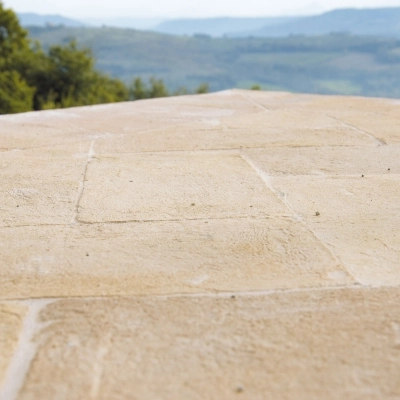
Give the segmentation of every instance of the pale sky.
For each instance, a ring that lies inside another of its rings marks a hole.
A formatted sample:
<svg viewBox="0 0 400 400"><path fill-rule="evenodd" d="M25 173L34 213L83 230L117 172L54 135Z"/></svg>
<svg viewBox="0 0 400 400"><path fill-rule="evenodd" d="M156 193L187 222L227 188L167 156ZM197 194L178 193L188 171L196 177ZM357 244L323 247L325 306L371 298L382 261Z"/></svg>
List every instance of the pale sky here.
<svg viewBox="0 0 400 400"><path fill-rule="evenodd" d="M5 6L19 12L32 12L40 14L60 14L64 16L75 18L106 17L126 17L167 18L192 17L239 16L267 16L316 14L338 8L345 8L400 7L400 0L312 0L301 2L294 0L278 0L274 1L252 0L149 0L137 2L126 0L2 0Z"/></svg>

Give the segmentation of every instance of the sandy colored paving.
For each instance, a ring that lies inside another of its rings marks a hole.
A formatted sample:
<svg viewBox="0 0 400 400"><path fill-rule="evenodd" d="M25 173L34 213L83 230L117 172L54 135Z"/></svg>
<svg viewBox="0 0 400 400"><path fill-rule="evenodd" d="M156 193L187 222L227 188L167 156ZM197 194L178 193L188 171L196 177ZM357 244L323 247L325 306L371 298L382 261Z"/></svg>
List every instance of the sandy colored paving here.
<svg viewBox="0 0 400 400"><path fill-rule="evenodd" d="M233 90L219 93L4 116L0 116L0 399L290 399L400 399L400 102L396 100Z"/></svg>

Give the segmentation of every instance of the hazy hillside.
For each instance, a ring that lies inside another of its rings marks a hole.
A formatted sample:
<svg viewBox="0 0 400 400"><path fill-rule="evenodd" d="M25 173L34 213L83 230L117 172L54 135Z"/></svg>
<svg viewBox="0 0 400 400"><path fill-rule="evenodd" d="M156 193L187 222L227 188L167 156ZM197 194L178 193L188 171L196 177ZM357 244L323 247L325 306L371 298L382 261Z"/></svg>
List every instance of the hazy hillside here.
<svg viewBox="0 0 400 400"><path fill-rule="evenodd" d="M400 37L400 7L396 8L364 9L339 9L316 16L304 17L281 24L272 26L266 25L261 29L257 29L248 30L231 36L254 36L273 37L293 35L317 35L328 34L334 32L345 32L357 35L371 35Z"/></svg>
<svg viewBox="0 0 400 400"><path fill-rule="evenodd" d="M42 15L31 13L17 13L18 17L22 26L31 26L62 25L70 27L81 27L85 24L80 21L68 18L58 15Z"/></svg>
<svg viewBox="0 0 400 400"><path fill-rule="evenodd" d="M250 18L214 18L192 19L181 19L167 20L156 26L153 30L163 33L179 35L207 34L211 36L221 36L236 32L259 29L269 26L274 26L294 20L296 18L286 17L272 17Z"/></svg>
<svg viewBox="0 0 400 400"><path fill-rule="evenodd" d="M142 18L120 17L115 18L86 18L81 21L87 25L100 27L105 26L123 28L127 28L147 30L151 30L155 29L157 25L163 21L162 19L152 18Z"/></svg>
<svg viewBox="0 0 400 400"><path fill-rule="evenodd" d="M273 89L315 93L357 94L371 96L400 97L400 40L368 37L357 37L341 34L311 37L296 36L285 38L243 38L237 39L164 35L157 33L111 28L31 28L31 35L41 41L45 47L55 43L66 43L75 37L80 44L92 48L97 60L97 67L128 82L135 76L147 77L154 76L164 79L169 88L175 89L183 85L193 89L203 82L208 82L212 91L235 87L249 87L254 84L259 83L266 89Z"/></svg>
<svg viewBox="0 0 400 400"><path fill-rule="evenodd" d="M215 37L221 37L225 36L232 37L284 37L292 35L323 35L333 33L348 33L354 35L363 35L396 37L400 38L400 7L395 8L363 9L341 9L328 12L320 15L304 17L288 17L222 18L176 19L167 20L125 17L115 18L95 18L79 21L55 15L18 14L23 26L65 25L69 27L90 26L104 26L145 30L151 30L157 32L175 35L188 35L203 34Z"/></svg>

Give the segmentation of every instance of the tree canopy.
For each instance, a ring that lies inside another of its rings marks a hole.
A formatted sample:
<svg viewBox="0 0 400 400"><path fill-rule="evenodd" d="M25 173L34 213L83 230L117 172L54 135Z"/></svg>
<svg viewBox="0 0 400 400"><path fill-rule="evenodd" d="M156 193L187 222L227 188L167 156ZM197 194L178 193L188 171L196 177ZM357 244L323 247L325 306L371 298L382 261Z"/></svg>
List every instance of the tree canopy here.
<svg viewBox="0 0 400 400"><path fill-rule="evenodd" d="M46 52L41 48L40 44L29 39L27 31L22 28L16 15L12 10L6 9L0 0L0 114L23 112L27 111L115 102L169 96L169 92L161 79L151 78L148 86L139 78L135 78L129 88L121 81L96 70L94 57L90 49L80 48L75 40L64 46L54 45ZM199 92L204 93L209 88L203 85L199 88ZM186 94L188 90L184 89L178 94Z"/></svg>
<svg viewBox="0 0 400 400"><path fill-rule="evenodd" d="M16 15L11 9L6 9L0 0L0 113L8 113L102 103L128 100L128 90L120 80L111 78L95 69L93 56L89 49L79 49L76 42L72 41L66 46L52 46L46 54L39 44L30 40L27 33L20 25Z"/></svg>

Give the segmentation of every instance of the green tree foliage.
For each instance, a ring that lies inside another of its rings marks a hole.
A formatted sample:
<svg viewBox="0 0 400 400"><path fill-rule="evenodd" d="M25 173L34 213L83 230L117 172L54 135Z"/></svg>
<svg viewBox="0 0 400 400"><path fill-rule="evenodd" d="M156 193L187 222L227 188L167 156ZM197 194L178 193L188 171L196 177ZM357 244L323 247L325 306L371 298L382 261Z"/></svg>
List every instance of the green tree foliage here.
<svg viewBox="0 0 400 400"><path fill-rule="evenodd" d="M93 54L87 49L78 49L75 40L66 46L51 46L47 55L43 52L39 44L30 42L26 31L22 29L14 12L5 8L0 0L0 114L54 108L66 107L123 101L128 99L128 89L120 80L110 78L106 75L95 70Z"/></svg>
<svg viewBox="0 0 400 400"><path fill-rule="evenodd" d="M5 8L0 0L0 114L77 106L124 101L129 99L134 100L170 96L169 91L162 80L151 77L147 85L140 78L136 78L129 88L120 80L111 78L95 69L95 62L92 52L88 49L81 49L73 39L67 46L51 45L48 52L44 52L39 43L30 41L26 32L20 25L17 17L13 11ZM195 93L208 93L208 84L201 84ZM188 90L183 87L176 91L174 95L189 94Z"/></svg>
<svg viewBox="0 0 400 400"><path fill-rule="evenodd" d="M35 97L34 104L37 109L66 107L123 101L128 99L128 90L122 82L116 79L112 79L94 69L94 59L89 49L78 50L76 42L72 41L68 46L54 46L50 48L48 56L42 62L42 68L38 68L33 73L33 80L39 83Z"/></svg>
<svg viewBox="0 0 400 400"><path fill-rule="evenodd" d="M170 96L170 93L162 80L151 76L147 85L140 77L136 77L133 81L129 89L129 98L132 100L136 100L153 98L166 97ZM201 83L199 87L195 89L194 93L198 94L207 93L209 92L209 85L205 83ZM190 94L190 91L185 87L180 87L171 95L177 96Z"/></svg>
<svg viewBox="0 0 400 400"><path fill-rule="evenodd" d="M32 108L32 100L34 92L34 88L30 87L24 79L15 71L0 71L0 113L10 113L30 111Z"/></svg>
<svg viewBox="0 0 400 400"><path fill-rule="evenodd" d="M209 92L209 85L207 83L203 83L198 86L198 87L195 91L196 94L204 94Z"/></svg>
<svg viewBox="0 0 400 400"><path fill-rule="evenodd" d="M161 79L157 79L152 76L149 80L149 84L144 83L140 77L136 77L132 83L129 90L130 100L136 100L152 98L165 97L169 97L169 92L164 83Z"/></svg>
<svg viewBox="0 0 400 400"><path fill-rule="evenodd" d="M12 61L13 56L22 51L28 50L27 33L20 25L17 17L13 11L5 8L0 0L0 62L1 62L0 66L3 68Z"/></svg>

